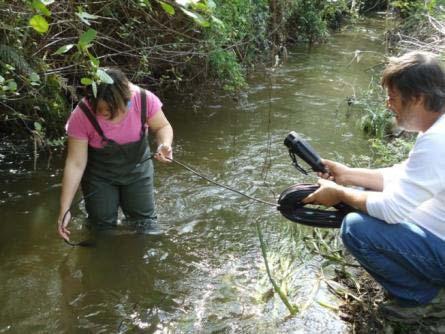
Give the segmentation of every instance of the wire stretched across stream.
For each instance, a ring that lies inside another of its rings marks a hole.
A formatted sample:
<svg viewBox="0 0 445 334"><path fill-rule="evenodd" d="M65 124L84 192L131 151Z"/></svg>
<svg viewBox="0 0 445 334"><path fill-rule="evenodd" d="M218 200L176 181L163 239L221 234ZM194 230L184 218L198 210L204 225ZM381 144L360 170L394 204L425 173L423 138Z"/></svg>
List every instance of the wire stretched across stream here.
<svg viewBox="0 0 445 334"><path fill-rule="evenodd" d="M184 163L178 160L171 158L167 159L205 180L218 186L243 196L251 200L274 207L286 218L297 223L314 227L333 228L339 228L344 217L348 213L355 210L351 207L342 203L333 207L337 210L327 210L305 207L305 204L302 202L305 197L317 190L319 186L315 184L311 184L301 183L293 185L283 191L280 195L277 202L271 202L251 196L238 190L214 180L206 176ZM71 246L76 246L91 247L90 242L84 241L78 242L64 241ZM71 208L71 206L65 213L63 217L63 223ZM96 192L94 191L84 196L84 198L94 195ZM153 155L140 162L142 163L146 160L151 159Z"/></svg>
<svg viewBox="0 0 445 334"><path fill-rule="evenodd" d="M319 186L315 184L311 184L301 183L293 185L283 191L279 196L277 204L253 197L242 192L213 180L183 163L174 159L168 159L178 164L198 176L214 184L231 191L239 194L249 199L265 204L276 207L284 217L294 222L314 227L335 228L339 228L344 217L348 213L355 210L348 205L341 203L333 207L338 210L325 210L305 207L305 204L302 202L305 197L317 190Z"/></svg>

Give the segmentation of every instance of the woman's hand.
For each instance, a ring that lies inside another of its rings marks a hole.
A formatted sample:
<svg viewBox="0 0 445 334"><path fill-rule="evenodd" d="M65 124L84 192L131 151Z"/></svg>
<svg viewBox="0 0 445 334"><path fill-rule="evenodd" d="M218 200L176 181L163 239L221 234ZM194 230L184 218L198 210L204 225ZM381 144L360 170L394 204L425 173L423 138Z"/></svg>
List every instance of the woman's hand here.
<svg viewBox="0 0 445 334"><path fill-rule="evenodd" d="M323 205L328 207L336 205L342 201L342 195L343 187L339 185L334 182L322 179L318 179L318 184L321 186L316 191L306 197L303 201L304 204L316 204Z"/></svg>
<svg viewBox="0 0 445 334"><path fill-rule="evenodd" d="M60 236L64 239L69 241L69 238L70 232L67 227L71 219L71 213L68 211L67 213L60 216L58 220L58 232Z"/></svg>
<svg viewBox="0 0 445 334"><path fill-rule="evenodd" d="M70 232L67 227L71 218L69 210L79 185L88 160L88 140L71 138L73 137L68 137L68 152L65 164L62 182L62 186L60 202L60 208L58 222L58 232L61 237L66 240L69 240L69 236Z"/></svg>
<svg viewBox="0 0 445 334"><path fill-rule="evenodd" d="M164 162L172 162L172 148L171 146L173 138L173 130L170 124L161 109L156 114L147 120L148 127L155 135L156 142L160 144L159 145L155 153L154 158L159 161Z"/></svg>
<svg viewBox="0 0 445 334"><path fill-rule="evenodd" d="M350 173L350 168L340 163L336 162L330 160L322 159L322 163L327 167L328 173L317 173L319 177L344 185L348 184L348 173Z"/></svg>
<svg viewBox="0 0 445 334"><path fill-rule="evenodd" d="M163 162L168 162L166 163L172 162L172 148L170 145L164 144L160 144L158 147L156 152L154 156L156 160Z"/></svg>

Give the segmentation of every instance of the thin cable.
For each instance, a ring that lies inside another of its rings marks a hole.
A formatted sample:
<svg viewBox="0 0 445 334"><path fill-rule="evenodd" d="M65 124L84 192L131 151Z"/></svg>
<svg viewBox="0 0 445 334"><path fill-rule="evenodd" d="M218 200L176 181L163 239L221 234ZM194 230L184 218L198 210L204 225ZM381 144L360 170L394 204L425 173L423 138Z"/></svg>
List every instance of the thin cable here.
<svg viewBox="0 0 445 334"><path fill-rule="evenodd" d="M167 156L167 159L179 165L188 170L194 174L220 187L224 188L228 190L236 193L252 200L260 203L267 204L267 205L277 207L277 203L274 203L253 197L235 189L225 185L213 180L206 176L196 171L187 165L175 159L169 158Z"/></svg>
<svg viewBox="0 0 445 334"><path fill-rule="evenodd" d="M278 200L279 205L278 209L284 217L294 222L314 227L334 228L338 228L341 226L343 219L347 214L356 210L352 207L341 202L333 207L337 210L325 210L305 207L303 200L310 194L316 191L320 186L316 184L309 184L299 183L291 186L282 192Z"/></svg>

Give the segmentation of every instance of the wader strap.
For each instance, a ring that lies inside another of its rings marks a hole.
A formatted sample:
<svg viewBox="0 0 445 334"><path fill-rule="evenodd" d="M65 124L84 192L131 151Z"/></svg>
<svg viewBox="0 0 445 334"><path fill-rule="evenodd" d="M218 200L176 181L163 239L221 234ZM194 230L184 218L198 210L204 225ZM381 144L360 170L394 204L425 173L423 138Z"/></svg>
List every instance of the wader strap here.
<svg viewBox="0 0 445 334"><path fill-rule="evenodd" d="M104 134L96 118L92 113L83 100L79 102L79 106L83 112L87 117L99 135L101 136L102 140L108 142L109 140Z"/></svg>
<svg viewBox="0 0 445 334"><path fill-rule="evenodd" d="M141 88L140 92L141 94L141 137L145 135L145 127L147 110L146 106L147 102L146 90Z"/></svg>

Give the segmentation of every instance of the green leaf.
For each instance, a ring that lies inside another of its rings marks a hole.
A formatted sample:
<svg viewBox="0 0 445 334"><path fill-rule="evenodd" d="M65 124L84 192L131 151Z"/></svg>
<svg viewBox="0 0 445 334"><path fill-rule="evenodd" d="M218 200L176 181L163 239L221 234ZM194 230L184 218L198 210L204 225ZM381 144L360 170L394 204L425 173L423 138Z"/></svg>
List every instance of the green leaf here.
<svg viewBox="0 0 445 334"><path fill-rule="evenodd" d="M151 9L151 5L149 1L150 0L139 0L138 2L141 7L146 7L150 9Z"/></svg>
<svg viewBox="0 0 445 334"><path fill-rule="evenodd" d="M94 97L97 97L97 86L96 82L93 81L92 84L93 93Z"/></svg>
<svg viewBox="0 0 445 334"><path fill-rule="evenodd" d="M224 21L222 21L216 17L212 15L211 17L212 21L218 25L222 28L226 27L225 26L223 22Z"/></svg>
<svg viewBox="0 0 445 334"><path fill-rule="evenodd" d="M87 13L87 12L82 11L77 13L75 13L80 19L81 21L89 26L90 24L89 20L93 20L99 18L99 16Z"/></svg>
<svg viewBox="0 0 445 334"><path fill-rule="evenodd" d="M93 82L94 81L90 78L85 77L81 78L81 84L87 86L92 84Z"/></svg>
<svg viewBox="0 0 445 334"><path fill-rule="evenodd" d="M182 11L188 16L194 19L195 22L199 25L203 27L209 27L210 25L211 24L200 15L200 14L181 8Z"/></svg>
<svg viewBox="0 0 445 334"><path fill-rule="evenodd" d="M40 81L40 77L37 73L33 72L32 72L30 76L30 80L33 82L38 82Z"/></svg>
<svg viewBox="0 0 445 334"><path fill-rule="evenodd" d="M185 9L186 8L181 8L182 11L188 16L194 19L197 19L198 17L196 13L190 11Z"/></svg>
<svg viewBox="0 0 445 334"><path fill-rule="evenodd" d="M50 16L51 14L51 12L46 8L45 4L44 4L39 0L33 0L32 3L32 7L38 11L39 12L46 16Z"/></svg>
<svg viewBox="0 0 445 334"><path fill-rule="evenodd" d="M5 82L5 78L4 77L0 75L0 84L3 84Z"/></svg>
<svg viewBox="0 0 445 334"><path fill-rule="evenodd" d="M193 6L193 9L202 11L203 12L207 12L209 11L209 7L206 4L202 3L198 3Z"/></svg>
<svg viewBox="0 0 445 334"><path fill-rule="evenodd" d="M57 50L57 51L52 54L54 55L59 55L65 53L71 49L74 45L75 44L68 44L63 46L58 49Z"/></svg>
<svg viewBox="0 0 445 334"><path fill-rule="evenodd" d="M42 125L38 122L34 122L34 125L35 131L36 129L39 133L42 129Z"/></svg>
<svg viewBox="0 0 445 334"><path fill-rule="evenodd" d="M100 63L98 59L95 57L87 50L87 54L89 59L90 59L90 63L92 67L92 68L96 69L98 68Z"/></svg>
<svg viewBox="0 0 445 334"><path fill-rule="evenodd" d="M44 33L48 31L49 25L45 18L40 15L34 15L30 20L29 22L30 26L38 32L40 33Z"/></svg>
<svg viewBox="0 0 445 334"><path fill-rule="evenodd" d="M208 0L207 3L207 7L211 10L212 10L216 9L216 5L214 1L212 0Z"/></svg>
<svg viewBox="0 0 445 334"><path fill-rule="evenodd" d="M175 10L174 7L169 4L162 1L159 1L160 4L163 9L168 15L173 16L175 14Z"/></svg>
<svg viewBox="0 0 445 334"><path fill-rule="evenodd" d="M14 80L10 80L12 81L9 81L7 87L9 91L16 91L17 89L17 84Z"/></svg>
<svg viewBox="0 0 445 334"><path fill-rule="evenodd" d="M98 69L96 74L101 82L109 84L113 84L114 82L114 80L103 70L102 69Z"/></svg>
<svg viewBox="0 0 445 334"><path fill-rule="evenodd" d="M97 31L91 28L90 28L81 35L79 39L79 47L83 49L87 47L89 43L90 43L96 38L97 32Z"/></svg>

